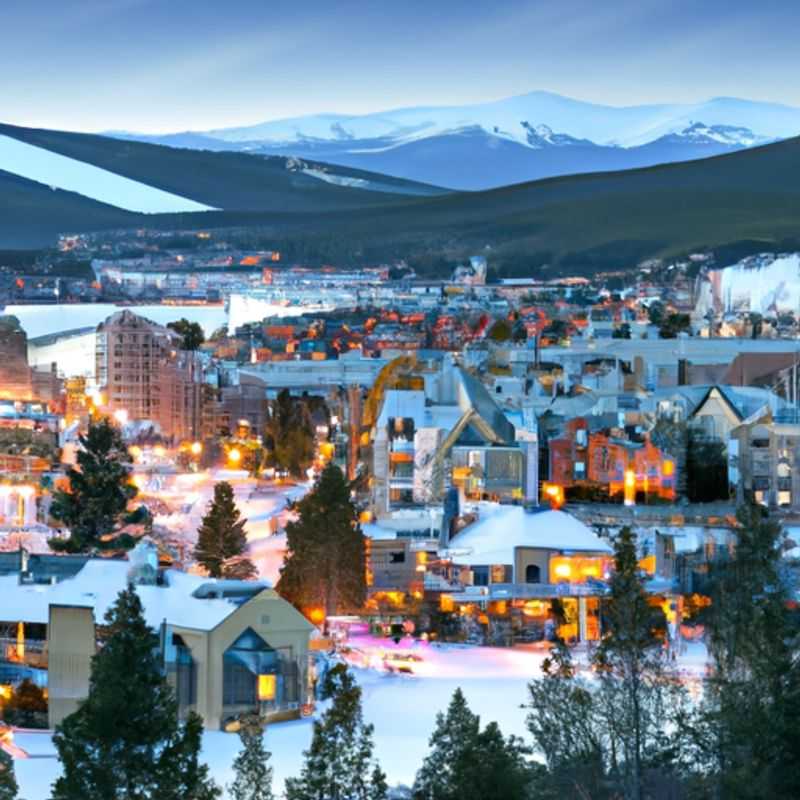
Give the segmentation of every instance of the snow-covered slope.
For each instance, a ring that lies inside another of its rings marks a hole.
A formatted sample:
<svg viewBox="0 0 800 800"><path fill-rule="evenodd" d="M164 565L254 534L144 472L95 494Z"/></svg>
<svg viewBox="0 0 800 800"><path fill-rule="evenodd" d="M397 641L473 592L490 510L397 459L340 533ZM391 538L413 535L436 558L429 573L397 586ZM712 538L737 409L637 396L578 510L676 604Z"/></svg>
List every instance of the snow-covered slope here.
<svg viewBox="0 0 800 800"><path fill-rule="evenodd" d="M121 176L94 166L0 134L0 169L13 174L56 188L76 192L86 197L127 210L146 213L201 211L209 210L210 207L194 201Z"/></svg>
<svg viewBox="0 0 800 800"><path fill-rule="evenodd" d="M800 308L800 252L776 256L769 254L751 257L724 269L713 271L709 274L715 307L723 311L756 312L763 314L771 312L798 312Z"/></svg>

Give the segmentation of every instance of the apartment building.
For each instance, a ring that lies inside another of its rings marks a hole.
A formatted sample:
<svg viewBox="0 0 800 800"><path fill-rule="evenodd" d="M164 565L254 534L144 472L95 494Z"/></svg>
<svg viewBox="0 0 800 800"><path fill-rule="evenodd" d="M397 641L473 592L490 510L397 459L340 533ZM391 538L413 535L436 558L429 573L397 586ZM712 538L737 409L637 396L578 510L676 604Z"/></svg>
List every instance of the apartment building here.
<svg viewBox="0 0 800 800"><path fill-rule="evenodd" d="M792 411L785 411L778 414L774 420L768 415L754 421L740 425L731 431L728 445L729 465L729 483L735 490L738 503L752 501L774 509L800 511L800 422Z"/></svg>
<svg viewBox="0 0 800 800"><path fill-rule="evenodd" d="M181 350L181 337L170 329L156 324L126 309L112 315L98 326L96 342L96 378L102 397L101 405L120 419L134 421L152 421L158 425L163 435L176 441L197 438L201 427L202 376L198 354Z"/></svg>

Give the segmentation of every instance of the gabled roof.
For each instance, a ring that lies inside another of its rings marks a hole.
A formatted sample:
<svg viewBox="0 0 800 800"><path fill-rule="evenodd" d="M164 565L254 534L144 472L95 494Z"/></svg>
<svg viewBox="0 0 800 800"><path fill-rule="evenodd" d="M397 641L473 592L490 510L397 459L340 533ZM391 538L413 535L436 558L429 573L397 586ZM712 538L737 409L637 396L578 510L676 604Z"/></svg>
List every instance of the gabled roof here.
<svg viewBox="0 0 800 800"><path fill-rule="evenodd" d="M100 624L120 592L128 585L131 562L126 560L90 559L77 574L55 585L20 584L16 575L0 576L0 620L14 622L47 623L50 605L91 608L96 622ZM205 594L210 584L217 584L221 589L229 583L168 569L164 574L164 585L137 585L136 589L143 604L145 619L148 625L156 629L165 621L171 625L199 630L212 630L240 607L242 598L210 597L198 597L196 593ZM270 587L266 582L252 582L253 595Z"/></svg>
<svg viewBox="0 0 800 800"><path fill-rule="evenodd" d="M459 368L458 372L460 383L460 390L458 394L459 405L464 413L472 409L475 413L469 427L475 427L479 435L499 444L512 444L515 440L515 431L514 427L494 400L480 380L469 373L463 368Z"/></svg>
<svg viewBox="0 0 800 800"><path fill-rule="evenodd" d="M613 549L585 524L566 512L554 510L527 510L521 506L494 506L483 509L489 513L455 536L448 545L454 563L468 565L514 564L514 550L518 547L610 554Z"/></svg>

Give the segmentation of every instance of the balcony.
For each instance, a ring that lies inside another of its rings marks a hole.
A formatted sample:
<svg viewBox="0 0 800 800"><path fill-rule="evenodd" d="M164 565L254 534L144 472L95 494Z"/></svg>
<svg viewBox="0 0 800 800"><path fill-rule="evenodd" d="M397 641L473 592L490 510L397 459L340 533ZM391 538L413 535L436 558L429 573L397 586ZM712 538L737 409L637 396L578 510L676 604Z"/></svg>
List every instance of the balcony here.
<svg viewBox="0 0 800 800"><path fill-rule="evenodd" d="M547 583L496 583L481 587L463 587L462 591L453 596L456 601L467 602L507 600L547 599L557 597L593 597L606 594L608 590L606 584L596 581L589 583L576 584L564 583L551 584Z"/></svg>

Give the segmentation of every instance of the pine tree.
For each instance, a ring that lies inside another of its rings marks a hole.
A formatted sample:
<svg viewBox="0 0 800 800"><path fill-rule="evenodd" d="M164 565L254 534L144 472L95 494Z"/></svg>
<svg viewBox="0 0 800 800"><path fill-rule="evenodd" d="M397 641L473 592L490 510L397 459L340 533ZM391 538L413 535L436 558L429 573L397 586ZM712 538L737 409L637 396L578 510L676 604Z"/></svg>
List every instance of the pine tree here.
<svg viewBox="0 0 800 800"><path fill-rule="evenodd" d="M235 781L226 788L231 800L273 800L272 785L273 770L269 765L270 754L264 746L263 729L259 720L243 720L239 734L242 745L242 749L234 761Z"/></svg>
<svg viewBox="0 0 800 800"><path fill-rule="evenodd" d="M325 677L332 695L332 705L314 725L311 745L305 753L305 761L300 777L286 780L286 800L387 800L387 788L385 776L373 757L373 726L363 723L361 704L361 691L345 666L337 665Z"/></svg>
<svg viewBox="0 0 800 800"><path fill-rule="evenodd" d="M434 730L429 742L431 748L416 776L413 788L413 800L448 800L453 796L453 788L456 783L456 770L465 759L474 756L476 743L480 729L480 722L478 717L470 711L463 693L459 687L454 693L447 710L446 714L438 713Z"/></svg>
<svg viewBox="0 0 800 800"><path fill-rule="evenodd" d="M13 800L17 797L18 787L15 776L13 761L11 757L0 747L0 800Z"/></svg>
<svg viewBox="0 0 800 800"><path fill-rule="evenodd" d="M88 698L57 727L53 738L62 766L62 774L53 785L52 800L156 800L213 800L220 792L208 778L207 768L197 763L203 722L192 714L184 726L178 724L176 699L161 671L158 655L158 636L145 624L141 602L134 587L121 592L105 617L106 637L102 647L93 658Z"/></svg>
<svg viewBox="0 0 800 800"><path fill-rule="evenodd" d="M321 606L328 615L362 607L366 597L366 554L364 538L359 527L356 509L350 498L350 488L338 466L329 464L323 471L312 491L296 504L298 519L286 525L287 553L277 588L282 595L302 611Z"/></svg>
<svg viewBox="0 0 800 800"><path fill-rule="evenodd" d="M528 750L519 738L512 736L505 738L496 722L491 722L479 734L475 744L474 757L465 758L459 766L455 797L461 800L527 800L530 796L531 773L527 760Z"/></svg>
<svg viewBox="0 0 800 800"><path fill-rule="evenodd" d="M529 684L529 697L527 724L537 748L545 758L547 773L541 776L540 781L555 797L590 796L595 800L604 797L603 790L608 739L594 688L576 675L569 650L562 640L558 639L542 666L542 676Z"/></svg>
<svg viewBox="0 0 800 800"><path fill-rule="evenodd" d="M604 601L604 619L608 630L592 658L600 679L600 691L595 700L600 702L602 717L611 738L609 745L609 768L620 775L621 788L627 800L638 800L643 796L648 762L657 764L668 747L665 731L669 722L671 710L678 712L685 699L676 683L666 676L662 640L658 635L653 611L649 603L637 557L635 534L625 526L616 537L614 545L614 569L610 582L609 595Z"/></svg>
<svg viewBox="0 0 800 800"><path fill-rule="evenodd" d="M129 501L136 496L137 489L130 481L130 457L118 429L106 418L90 421L87 432L79 437L80 447L77 452L77 467L70 467L66 473L70 485L68 490L55 491L50 511L53 517L69 528L70 536L67 540L54 539L49 543L53 549L72 553L89 551L98 547L118 544L107 539L119 524L127 509Z"/></svg>
<svg viewBox="0 0 800 800"><path fill-rule="evenodd" d="M233 489L229 483L223 481L215 485L213 499L198 529L198 538L194 553L196 559L208 572L211 577L245 579L254 577L256 573L255 566L244 556L247 546L247 540L244 528L246 520L241 519L241 514L234 501Z"/></svg>
<svg viewBox="0 0 800 800"><path fill-rule="evenodd" d="M304 477L306 471L313 461L314 455L314 434L308 402L304 399L293 398L288 389L282 389L270 404L268 422L266 428L266 438L270 448L271 461L276 466L287 471L295 477Z"/></svg>
<svg viewBox="0 0 800 800"><path fill-rule="evenodd" d="M764 510L754 505L738 511L737 543L733 557L722 555L709 566L711 604L707 610L706 627L712 663L701 712L695 722L695 740L701 744L700 766L710 773L713 796L727 798L800 797L800 779L796 766L800 761L800 742L797 733L797 715L800 710L800 624L789 609L787 583L781 567L781 546L784 535L779 525L769 519Z"/></svg>
<svg viewBox="0 0 800 800"><path fill-rule="evenodd" d="M434 732L430 740L431 750L417 774L412 793L414 800L524 800L530 796L532 774L526 758L528 751L520 740L513 736L506 739L494 721L481 732L479 718L470 711L461 689L456 689L445 715L438 714Z"/></svg>

